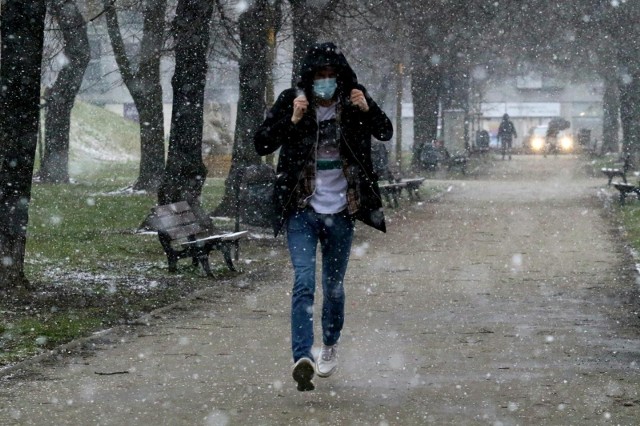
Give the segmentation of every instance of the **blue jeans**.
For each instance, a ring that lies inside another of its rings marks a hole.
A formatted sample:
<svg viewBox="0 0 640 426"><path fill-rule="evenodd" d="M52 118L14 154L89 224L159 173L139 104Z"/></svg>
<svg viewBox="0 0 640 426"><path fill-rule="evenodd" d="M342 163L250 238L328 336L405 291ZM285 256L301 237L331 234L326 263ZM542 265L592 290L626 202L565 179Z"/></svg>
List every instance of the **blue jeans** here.
<svg viewBox="0 0 640 426"><path fill-rule="evenodd" d="M303 357L314 359L311 353L314 339L313 332L313 309L315 289L316 249L319 241L322 254L322 283L323 293L322 316L323 343L330 346L338 342L344 321L345 295L343 281L349 258L355 221L345 212L334 214L318 214L310 207L303 210L298 210L290 215L287 224L287 240L295 277L291 305L291 330L293 358L295 362Z"/></svg>

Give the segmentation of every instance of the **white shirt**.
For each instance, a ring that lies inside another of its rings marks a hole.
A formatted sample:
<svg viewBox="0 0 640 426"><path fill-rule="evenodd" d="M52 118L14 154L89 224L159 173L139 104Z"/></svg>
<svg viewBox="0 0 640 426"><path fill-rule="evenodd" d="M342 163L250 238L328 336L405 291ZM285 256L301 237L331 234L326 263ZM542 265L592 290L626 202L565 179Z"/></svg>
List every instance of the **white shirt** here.
<svg viewBox="0 0 640 426"><path fill-rule="evenodd" d="M347 204L346 194L348 185L342 169L342 163L339 151L339 129L335 120L336 116L336 102L329 107L318 106L316 111L319 128L318 145L316 155L316 175L315 190L310 199L310 204L318 214L334 214L344 210Z"/></svg>

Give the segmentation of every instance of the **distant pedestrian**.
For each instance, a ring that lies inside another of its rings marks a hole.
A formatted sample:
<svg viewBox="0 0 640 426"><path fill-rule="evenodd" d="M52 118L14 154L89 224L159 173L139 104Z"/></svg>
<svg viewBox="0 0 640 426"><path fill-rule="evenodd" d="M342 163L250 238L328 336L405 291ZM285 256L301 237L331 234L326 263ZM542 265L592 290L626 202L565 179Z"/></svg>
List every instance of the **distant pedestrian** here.
<svg viewBox="0 0 640 426"><path fill-rule="evenodd" d="M258 154L267 155L280 148L274 197L278 214L274 224L275 235L284 225L295 278L291 299L291 341L294 365L292 374L299 391L314 390L313 376L329 377L337 368L337 347L344 321L345 294L343 281L349 259L355 220L359 220L381 231L386 231L381 199L371 157L371 136L385 142L392 137L393 131L390 120L359 83L345 57L332 42L314 45L306 54L297 86L283 91L255 135L254 142ZM319 242L322 255L322 348L315 362L313 352L313 308L316 283L316 250Z"/></svg>
<svg viewBox="0 0 640 426"><path fill-rule="evenodd" d="M511 159L511 152L513 139L518 137L515 128L515 127L508 114L504 114L501 122L499 127L497 137L501 144L502 152L502 159L504 160L507 154L510 161Z"/></svg>
<svg viewBox="0 0 640 426"><path fill-rule="evenodd" d="M545 140L546 144L544 156L546 157L548 153L552 153L557 156L559 150L558 143L558 136L561 131L570 128L570 122L560 117L557 117L550 120L548 124Z"/></svg>

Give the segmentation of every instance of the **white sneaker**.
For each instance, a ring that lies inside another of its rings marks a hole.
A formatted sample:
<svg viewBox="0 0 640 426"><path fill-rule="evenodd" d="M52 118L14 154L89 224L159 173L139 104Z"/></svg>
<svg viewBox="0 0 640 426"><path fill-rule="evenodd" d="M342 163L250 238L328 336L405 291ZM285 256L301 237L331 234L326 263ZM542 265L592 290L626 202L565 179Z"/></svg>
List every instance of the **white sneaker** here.
<svg viewBox="0 0 640 426"><path fill-rule="evenodd" d="M297 361L294 365L292 373L293 378L297 383L297 390L302 392L307 391L311 391L315 389L312 379L314 375L314 366L313 362L310 358L304 357Z"/></svg>
<svg viewBox="0 0 640 426"><path fill-rule="evenodd" d="M332 375L336 369L338 364L337 359L337 343L331 346L327 346L323 344L319 355L316 362L316 371L318 376L322 378L328 377Z"/></svg>

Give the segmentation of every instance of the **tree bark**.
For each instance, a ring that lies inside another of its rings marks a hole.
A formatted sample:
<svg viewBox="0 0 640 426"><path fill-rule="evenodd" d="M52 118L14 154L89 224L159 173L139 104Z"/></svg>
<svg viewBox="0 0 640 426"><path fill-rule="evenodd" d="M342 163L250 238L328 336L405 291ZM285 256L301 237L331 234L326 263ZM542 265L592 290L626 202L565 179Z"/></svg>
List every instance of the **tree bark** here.
<svg viewBox="0 0 640 426"><path fill-rule="evenodd" d="M46 104L45 117L45 139L43 160L40 171L40 178L43 182L54 183L69 183L68 167L69 159L69 138L71 115L76 96L80 89L85 71L90 59L90 50L85 20L73 0L49 1L50 13L56 21L63 37L64 45L64 54L68 61L60 71L54 84L47 92L45 99Z"/></svg>
<svg viewBox="0 0 640 426"><path fill-rule="evenodd" d="M260 163L261 159L255 151L253 144L253 137L256 130L263 121L266 108L266 97L268 65L268 25L266 21L268 4L266 0L261 0L254 3L239 19L239 27L242 50L239 65L239 97L231 167L225 183L225 194L222 201L215 209L214 216L232 216L236 213L238 192L244 170L250 165Z"/></svg>
<svg viewBox="0 0 640 426"><path fill-rule="evenodd" d="M411 87L414 110L414 141L412 151L412 167L417 168L421 168L420 161L421 155L424 145L430 143L437 138L437 130L442 76L439 69L435 66L431 66L427 61L417 61L412 70L411 79Z"/></svg>
<svg viewBox="0 0 640 426"><path fill-rule="evenodd" d="M0 154L1 163L0 174L0 291L16 287L27 287L29 283L24 274L24 260L28 219L28 211L31 195L33 169L36 150L40 108L40 80L46 9L45 0L7 0L3 3L0 18L0 30L2 36L0 72L0 85L3 89L0 93L0 138L2 142Z"/></svg>
<svg viewBox="0 0 640 426"><path fill-rule="evenodd" d="M637 162L640 158L640 72L630 72L630 81L620 85L620 114L623 133L623 151L632 155L633 159Z"/></svg>
<svg viewBox="0 0 640 426"><path fill-rule="evenodd" d="M292 86L296 85L298 79L303 58L310 47L316 42L322 26L332 15L343 0L328 0L324 7L320 8L311 4L308 0L289 0L292 11L293 46L292 71Z"/></svg>
<svg viewBox="0 0 640 426"><path fill-rule="evenodd" d="M313 18L318 12L317 8L307 4L307 0L290 0L292 11L293 47L292 70L292 86L296 86L300 71L302 61L308 49L316 42L318 35L318 28Z"/></svg>
<svg viewBox="0 0 640 426"><path fill-rule="evenodd" d="M162 89L160 81L160 63L164 41L165 15L167 4L167 0L147 0L144 9L143 35L140 46L140 51L137 70L134 70L125 50L118 22L117 13L114 4L111 0L104 0L105 13L108 31L114 53L122 78L132 97L139 116L141 153L139 175L134 185L135 190L157 191L161 183L165 165L164 128Z"/></svg>
<svg viewBox="0 0 640 426"><path fill-rule="evenodd" d="M602 153L611 152L618 152L619 148L619 121L620 103L618 85L616 79L605 76L604 81L605 87L603 97L603 128Z"/></svg>
<svg viewBox="0 0 640 426"><path fill-rule="evenodd" d="M168 156L162 183L158 191L158 204L165 204L185 200L195 208L199 207L201 191L205 181L207 172L202 159L203 112L204 94L207 70L207 55L213 4L210 0L178 0L174 25L176 41L175 48L175 72L172 79L173 97L173 106Z"/></svg>

